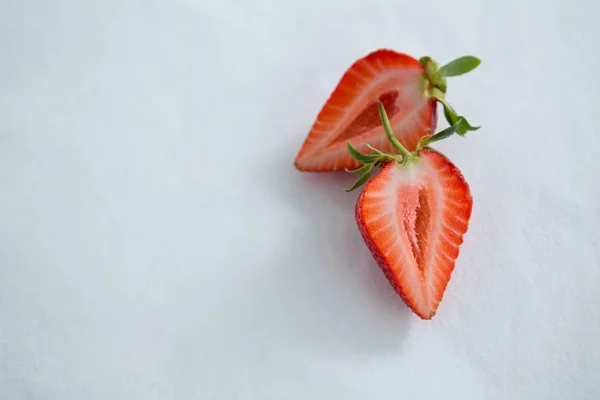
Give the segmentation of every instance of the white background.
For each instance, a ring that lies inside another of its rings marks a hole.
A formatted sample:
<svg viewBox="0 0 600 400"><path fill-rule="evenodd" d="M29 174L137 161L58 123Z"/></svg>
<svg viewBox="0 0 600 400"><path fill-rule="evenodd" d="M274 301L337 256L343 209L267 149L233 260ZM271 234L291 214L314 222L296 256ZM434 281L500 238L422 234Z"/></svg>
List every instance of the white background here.
<svg viewBox="0 0 600 400"><path fill-rule="evenodd" d="M600 204L600 131L594 123L600 106L598 1L363 1L149 0L47 1L0 0L0 400L261 399L600 399ZM437 146L464 172L475 198L472 222L438 316L426 323L409 312L387 283L358 235L352 211L358 192L343 193L353 178L347 174L312 175L295 172L292 161L324 101L351 62L382 46L444 62L467 53L483 60L476 72L449 80L448 100L481 129L465 138L454 137Z"/></svg>

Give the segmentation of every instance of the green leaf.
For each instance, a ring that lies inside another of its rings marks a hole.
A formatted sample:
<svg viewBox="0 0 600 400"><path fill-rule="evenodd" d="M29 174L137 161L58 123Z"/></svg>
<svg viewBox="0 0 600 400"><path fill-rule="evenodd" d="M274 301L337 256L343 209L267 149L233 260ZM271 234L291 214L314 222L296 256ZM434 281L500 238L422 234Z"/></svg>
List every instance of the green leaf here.
<svg viewBox="0 0 600 400"><path fill-rule="evenodd" d="M461 122L460 126L457 132L459 135L463 136L469 131L474 131L478 130L482 126L472 126L467 120L467 119L461 116L460 118Z"/></svg>
<svg viewBox="0 0 600 400"><path fill-rule="evenodd" d="M450 125L454 125L460 121L461 123L456 131L459 135L463 136L469 131L475 131L481 128L478 126L472 126L464 116L459 116L456 112L448 103L443 97L435 97L442 103L444 110L444 114L447 120Z"/></svg>
<svg viewBox="0 0 600 400"><path fill-rule="evenodd" d="M444 105L444 114L448 123L452 125L452 124L456 123L459 119L459 118L453 109L445 104Z"/></svg>
<svg viewBox="0 0 600 400"><path fill-rule="evenodd" d="M443 97L437 97L438 100L442 103L446 119L450 125L453 125L458 122L459 118L460 118L457 114L456 112L448 103Z"/></svg>
<svg viewBox="0 0 600 400"><path fill-rule="evenodd" d="M366 182L367 182L370 176L371 172L369 171L361 176L353 185L350 189L343 189L347 192L350 192L354 190L362 185Z"/></svg>
<svg viewBox="0 0 600 400"><path fill-rule="evenodd" d="M458 121L454 124L444 130L443 130L428 138L421 141L420 146L421 148L427 146L432 143L442 140L458 132L458 130L462 127L465 120L461 117L459 117Z"/></svg>
<svg viewBox="0 0 600 400"><path fill-rule="evenodd" d="M376 159L380 157L378 154L363 154L359 152L348 142L347 144L347 148L351 156L358 161L364 164L372 163Z"/></svg>
<svg viewBox="0 0 600 400"><path fill-rule="evenodd" d="M354 174L363 174L371 171L374 165L375 164L367 164L363 166L353 170L345 170L348 172Z"/></svg>
<svg viewBox="0 0 600 400"><path fill-rule="evenodd" d="M457 76L467 73L471 71L480 65L481 61L477 58L473 56L463 56L448 63L440 68L439 72L442 76L446 77Z"/></svg>

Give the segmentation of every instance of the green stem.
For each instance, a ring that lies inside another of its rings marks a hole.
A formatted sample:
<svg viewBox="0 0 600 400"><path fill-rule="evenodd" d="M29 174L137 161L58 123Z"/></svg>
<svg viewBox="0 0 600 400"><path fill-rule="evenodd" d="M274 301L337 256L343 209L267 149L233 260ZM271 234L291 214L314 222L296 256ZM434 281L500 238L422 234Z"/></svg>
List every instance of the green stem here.
<svg viewBox="0 0 600 400"><path fill-rule="evenodd" d="M394 148L403 159L403 162L413 158L412 154L396 139L393 133L392 128L383 104L379 101L378 106L379 114L382 121L385 133L388 139Z"/></svg>

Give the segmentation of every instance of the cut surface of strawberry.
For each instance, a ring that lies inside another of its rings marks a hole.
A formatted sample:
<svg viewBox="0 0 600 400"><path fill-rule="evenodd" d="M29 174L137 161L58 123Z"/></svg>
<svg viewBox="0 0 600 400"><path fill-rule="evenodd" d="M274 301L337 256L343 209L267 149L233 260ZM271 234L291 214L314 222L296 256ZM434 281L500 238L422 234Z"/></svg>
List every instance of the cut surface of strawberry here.
<svg viewBox="0 0 600 400"><path fill-rule="evenodd" d="M395 133L407 148L414 150L420 137L435 130L435 100L425 96L421 79L424 69L423 65L417 60L407 55L384 49L373 52L355 62L345 73L328 100L319 113L295 161L296 168L306 171L331 171L355 168L359 164L347 153L346 144L349 140L358 151L367 151L366 143L386 151L391 150L383 131L378 114L377 103L381 102L385 105Z"/></svg>
<svg viewBox="0 0 600 400"><path fill-rule="evenodd" d="M469 186L456 166L442 154L430 148L430 144L464 131L467 122L461 117L450 127L436 134L420 139L415 151L409 151L394 137L383 103L378 103L378 109L385 135L391 146L398 154L389 154L372 147L373 153L365 154L357 151L349 142L347 146L350 156L365 165L351 172L362 175L349 190L353 190L368 181L356 203L355 216L359 230L367 246L392 286L410 308L422 319L431 319L435 315L451 276L470 220L473 202ZM369 181L373 168L381 166L381 170Z"/></svg>
<svg viewBox="0 0 600 400"><path fill-rule="evenodd" d="M430 135L435 131L437 119L436 108L437 100L444 104L446 116L452 124L457 121L451 119L458 116L445 101L446 83L442 70L435 61L427 57L418 60L408 55L385 49L373 52L355 62L344 74L333 92L319 113L295 160L296 168L303 171L323 172L355 168L360 164L347 153L346 145L348 141L359 151L366 151L369 145L388 152L392 149L384 134L378 115L378 103L384 104L395 136L409 151L415 150L420 138ZM449 70L447 76L452 76L454 71ZM465 67L459 73L465 73Z"/></svg>
<svg viewBox="0 0 600 400"><path fill-rule="evenodd" d="M391 161L366 185L357 202L355 212L360 232L368 247L390 283L412 310L423 319L430 319L435 315L451 276L465 234L467 230L472 208L472 197L467 183L458 169L443 155L434 151L420 150L419 158L403 166Z"/></svg>

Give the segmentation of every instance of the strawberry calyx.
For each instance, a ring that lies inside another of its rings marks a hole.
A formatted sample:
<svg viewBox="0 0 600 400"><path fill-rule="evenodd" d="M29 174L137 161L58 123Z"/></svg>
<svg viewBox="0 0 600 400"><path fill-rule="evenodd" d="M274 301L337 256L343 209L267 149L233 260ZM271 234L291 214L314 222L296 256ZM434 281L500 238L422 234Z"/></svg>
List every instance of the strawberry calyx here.
<svg viewBox="0 0 600 400"><path fill-rule="evenodd" d="M461 117L463 121L457 133L463 137L469 131L477 131L481 126L472 126L464 116L460 116L450 105L445 98L447 87L447 83L446 78L449 77L462 75L471 71L477 67L481 62L479 59L473 56L466 56L460 57L440 67L438 62L428 56L420 57L419 61L424 67L422 81L424 93L427 97L432 98L438 101L443 105L445 117L450 125L454 125Z"/></svg>
<svg viewBox="0 0 600 400"><path fill-rule="evenodd" d="M367 144L367 147L373 151L373 153L366 154L358 152L348 141L347 148L351 156L364 165L356 169L346 171L355 174L361 175L349 189L344 190L350 192L361 186L368 181L374 168L385 165L390 162L396 162L399 166L403 166L418 159L420 150L427 147L433 143L444 139L465 128L466 120L462 117L458 117L457 121L449 127L433 135L421 138L415 151L411 152L406 149L395 137L383 103L379 102L378 107L379 115L383 125L386 136L394 149L399 154L392 154L381 151Z"/></svg>

